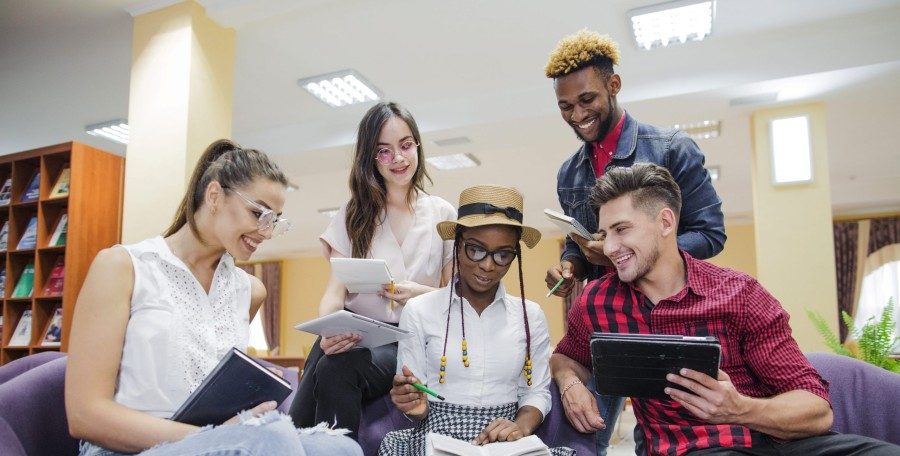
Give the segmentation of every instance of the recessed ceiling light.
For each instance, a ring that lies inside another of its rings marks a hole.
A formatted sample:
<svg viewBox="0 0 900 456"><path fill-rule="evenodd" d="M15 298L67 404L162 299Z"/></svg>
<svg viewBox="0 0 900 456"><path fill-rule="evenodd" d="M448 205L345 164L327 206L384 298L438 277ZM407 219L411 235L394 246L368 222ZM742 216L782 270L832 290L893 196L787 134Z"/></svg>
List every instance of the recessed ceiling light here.
<svg viewBox="0 0 900 456"><path fill-rule="evenodd" d="M322 214L328 217L328 218L332 218L339 212L340 208L338 207L334 207L332 208L326 208L320 209L319 208L318 213Z"/></svg>
<svg viewBox="0 0 900 456"><path fill-rule="evenodd" d="M709 166L705 168L708 172L711 180L712 182L716 182L719 180L720 176L720 167L718 166Z"/></svg>
<svg viewBox="0 0 900 456"><path fill-rule="evenodd" d="M720 121L716 120L705 120L701 122L686 124L677 124L672 127L683 131L688 134L691 138L696 140L703 139L708 139L718 137L720 133Z"/></svg>
<svg viewBox="0 0 900 456"><path fill-rule="evenodd" d="M713 20L715 13L715 0L679 0L631 10L628 12L635 39L640 48L648 50L678 43L682 44L690 40L695 41L700 41L711 34Z"/></svg>
<svg viewBox="0 0 900 456"><path fill-rule="evenodd" d="M460 153L458 154L454 154L438 156L434 156L426 158L427 162L439 170L450 170L473 167L479 166L480 162L476 157L468 153Z"/></svg>
<svg viewBox="0 0 900 456"><path fill-rule="evenodd" d="M297 83L318 99L333 107L338 107L379 100L381 95L380 91L354 70L345 70L323 75L300 79Z"/></svg>
<svg viewBox="0 0 900 456"><path fill-rule="evenodd" d="M457 145L468 144L472 142L471 139L465 136L460 136L456 137L446 138L444 139L434 140L434 144L440 147L454 146Z"/></svg>
<svg viewBox="0 0 900 456"><path fill-rule="evenodd" d="M86 133L93 136L102 137L123 144L128 144L129 136L129 127L126 119L117 119L115 120L89 125L85 127Z"/></svg>

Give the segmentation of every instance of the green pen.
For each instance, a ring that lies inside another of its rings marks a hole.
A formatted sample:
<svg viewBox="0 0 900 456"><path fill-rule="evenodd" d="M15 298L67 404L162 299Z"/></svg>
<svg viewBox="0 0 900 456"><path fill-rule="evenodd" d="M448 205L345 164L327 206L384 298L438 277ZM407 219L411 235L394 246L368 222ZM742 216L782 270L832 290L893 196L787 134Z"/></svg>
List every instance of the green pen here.
<svg viewBox="0 0 900 456"><path fill-rule="evenodd" d="M565 278L561 277L554 287L553 286L547 294L546 297L550 297L561 285L564 282Z"/></svg>
<svg viewBox="0 0 900 456"><path fill-rule="evenodd" d="M421 384L419 383L412 383L411 385L420 390L442 401L445 401L445 398Z"/></svg>

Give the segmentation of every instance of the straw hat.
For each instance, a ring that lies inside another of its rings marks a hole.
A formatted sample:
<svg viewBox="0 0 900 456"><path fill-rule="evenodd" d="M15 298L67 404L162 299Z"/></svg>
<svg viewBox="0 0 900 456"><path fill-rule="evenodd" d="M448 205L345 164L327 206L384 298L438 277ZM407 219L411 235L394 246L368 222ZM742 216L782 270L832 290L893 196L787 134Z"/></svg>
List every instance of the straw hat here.
<svg viewBox="0 0 900 456"><path fill-rule="evenodd" d="M529 248L533 248L541 238L541 233L534 228L522 224L523 195L513 188L494 185L483 185L468 188L462 191L459 202L458 217L457 221L444 221L437 224L437 230L442 239L451 240L455 238L455 232L457 225L468 227L475 227L487 225L507 225L521 227L523 233L521 239Z"/></svg>

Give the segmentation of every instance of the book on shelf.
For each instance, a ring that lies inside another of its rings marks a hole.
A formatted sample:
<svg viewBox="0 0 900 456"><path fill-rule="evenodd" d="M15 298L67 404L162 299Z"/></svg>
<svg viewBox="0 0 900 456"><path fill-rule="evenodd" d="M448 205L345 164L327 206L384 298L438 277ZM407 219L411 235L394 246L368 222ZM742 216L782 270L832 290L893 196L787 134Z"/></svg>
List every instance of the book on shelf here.
<svg viewBox="0 0 900 456"><path fill-rule="evenodd" d="M29 346L31 338L32 318L32 311L28 309L23 311L23 312L9 342L8 346Z"/></svg>
<svg viewBox="0 0 900 456"><path fill-rule="evenodd" d="M2 334L3 324L3 315L0 315L0 334Z"/></svg>
<svg viewBox="0 0 900 456"><path fill-rule="evenodd" d="M33 262L29 262L24 268L16 285L12 293L11 298L26 298L31 297L33 293L34 277L35 270Z"/></svg>
<svg viewBox="0 0 900 456"><path fill-rule="evenodd" d="M9 222L4 220L2 227L0 230L0 252L7 250L8 246L8 238Z"/></svg>
<svg viewBox="0 0 900 456"><path fill-rule="evenodd" d="M49 198L53 198L66 196L69 194L70 176L71 170L68 166L63 169L56 181L49 195Z"/></svg>
<svg viewBox="0 0 900 456"><path fill-rule="evenodd" d="M21 198L20 202L28 202L37 201L40 196L40 172L35 172L32 177Z"/></svg>
<svg viewBox="0 0 900 456"><path fill-rule="evenodd" d="M54 246L63 246L66 244L67 226L67 213L63 213L60 217L56 225L47 246L53 247Z"/></svg>
<svg viewBox="0 0 900 456"><path fill-rule="evenodd" d="M37 225L38 221L36 216L32 216L29 220L28 224L17 246L17 250L34 249L36 245L37 231Z"/></svg>
<svg viewBox="0 0 900 456"><path fill-rule="evenodd" d="M6 270L4 266L0 266L0 299L4 298L5 296L6 274Z"/></svg>
<svg viewBox="0 0 900 456"><path fill-rule="evenodd" d="M440 434L429 432L426 437L426 456L550 456L551 454L547 446L535 434L512 442L497 442L480 445L474 445L467 441L460 440Z"/></svg>
<svg viewBox="0 0 900 456"><path fill-rule="evenodd" d="M62 325L63 311L61 307L56 307L53 314L48 323L42 337L41 346L60 346L62 334Z"/></svg>
<svg viewBox="0 0 900 456"><path fill-rule="evenodd" d="M57 296L62 295L63 289L65 269L63 256L59 256L56 261L43 289L43 296Z"/></svg>
<svg viewBox="0 0 900 456"><path fill-rule="evenodd" d="M0 206L8 205L11 201L12 180L11 176L5 180L5 181L2 187L0 187Z"/></svg>
<svg viewBox="0 0 900 456"><path fill-rule="evenodd" d="M200 426L211 424L219 425L243 410L248 410L262 403L273 400L280 403L292 392L290 383L260 364L238 349L232 348L172 416L173 421Z"/></svg>

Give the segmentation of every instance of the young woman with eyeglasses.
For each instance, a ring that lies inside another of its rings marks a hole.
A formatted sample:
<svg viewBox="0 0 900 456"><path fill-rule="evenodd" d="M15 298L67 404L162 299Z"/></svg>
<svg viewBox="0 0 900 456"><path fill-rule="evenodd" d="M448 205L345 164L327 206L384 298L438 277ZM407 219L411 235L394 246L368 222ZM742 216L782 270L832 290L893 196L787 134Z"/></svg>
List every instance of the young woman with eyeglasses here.
<svg viewBox="0 0 900 456"><path fill-rule="evenodd" d="M288 181L280 169L261 151L242 148L229 140L219 140L210 145L200 158L174 220L164 235L128 245L119 245L101 251L94 260L78 297L69 347L65 389L66 409L70 433L80 440L81 456L107 456L138 453L153 456L178 455L235 454L362 455L358 444L346 437L314 429L298 432L288 416L275 412L275 401L264 403L214 428L202 428L168 420L232 346L246 351L250 322L267 295L261 282L234 265L235 260L248 260L261 243L289 228L289 222L281 216Z"/></svg>
<svg viewBox="0 0 900 456"><path fill-rule="evenodd" d="M545 316L539 305L524 298L521 243L532 249L540 239L540 232L522 224L523 197L518 191L507 187L486 185L468 188L461 193L458 220L439 223L436 228L441 237L454 242L455 279L449 286L410 300L401 318L400 327L413 332L414 337L399 342L398 367L390 394L398 409L417 422L415 428L388 433L380 446L379 456L405 456L425 454L426 436L431 432L478 444L518 440L533 434L550 410L549 337ZM518 257L519 298L508 294L501 281ZM422 382L445 400L428 396L411 384ZM572 451L566 448L554 448L553 455L570 455Z"/></svg>
<svg viewBox="0 0 900 456"><path fill-rule="evenodd" d="M429 177L426 170L421 138L415 121L407 110L395 103L381 102L370 108L359 124L355 155L350 176L351 200L338 211L321 238L326 258L383 258L396 282L393 289L386 287L380 294L352 294L332 274L319 306L320 316L343 309L396 325L407 300L441 286L449 280L452 246L438 236L433 227L440 221L455 219L456 213L452 205L443 199L425 193L424 184ZM363 400L382 396L389 391L396 366L396 343L372 349L357 347L360 337L349 333L318 339L308 356L299 388L291 408L291 415L298 426L311 426L320 422L334 423L351 430L351 437L357 438Z"/></svg>

